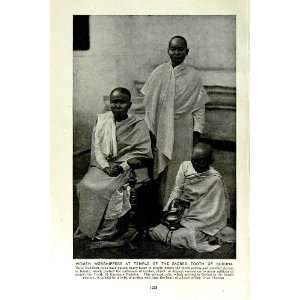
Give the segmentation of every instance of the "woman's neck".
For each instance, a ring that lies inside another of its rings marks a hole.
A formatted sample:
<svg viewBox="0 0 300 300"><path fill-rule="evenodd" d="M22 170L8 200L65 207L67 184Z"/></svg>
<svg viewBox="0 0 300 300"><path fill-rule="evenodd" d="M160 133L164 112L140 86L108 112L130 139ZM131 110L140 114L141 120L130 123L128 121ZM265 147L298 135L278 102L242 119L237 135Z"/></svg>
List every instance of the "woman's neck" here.
<svg viewBox="0 0 300 300"><path fill-rule="evenodd" d="M114 118L116 122L120 122L128 118L128 114L120 116L114 116Z"/></svg>

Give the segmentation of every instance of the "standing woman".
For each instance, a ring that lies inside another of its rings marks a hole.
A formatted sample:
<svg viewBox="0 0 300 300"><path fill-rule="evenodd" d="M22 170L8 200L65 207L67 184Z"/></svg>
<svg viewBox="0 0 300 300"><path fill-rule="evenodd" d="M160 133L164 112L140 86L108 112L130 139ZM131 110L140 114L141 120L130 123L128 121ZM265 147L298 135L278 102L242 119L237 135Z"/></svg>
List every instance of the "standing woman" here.
<svg viewBox="0 0 300 300"><path fill-rule="evenodd" d="M154 176L159 181L160 187L160 202L162 207L165 205L174 184L176 175L180 165L184 161L191 160L192 150L193 145L199 141L204 128L205 118L205 105L209 100L202 83L199 70L192 66L184 64L184 61L189 52L186 39L180 36L173 36L169 42L168 52L170 61L159 66L152 72L141 91L145 96L144 102L145 108L145 120L151 134L152 144L155 151Z"/></svg>

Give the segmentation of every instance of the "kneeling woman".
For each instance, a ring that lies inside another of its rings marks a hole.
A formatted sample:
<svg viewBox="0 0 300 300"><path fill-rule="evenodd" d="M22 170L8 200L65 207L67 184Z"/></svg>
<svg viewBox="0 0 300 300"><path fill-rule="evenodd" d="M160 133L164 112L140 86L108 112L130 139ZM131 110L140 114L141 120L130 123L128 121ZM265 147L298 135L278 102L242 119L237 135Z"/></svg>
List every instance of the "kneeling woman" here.
<svg viewBox="0 0 300 300"><path fill-rule="evenodd" d="M162 223L150 230L149 234L155 240L163 241L176 247L193 249L199 252L212 251L220 247L216 243L224 241L235 241L235 231L231 228L227 227L227 214L229 207L223 182L221 175L214 168L209 165L213 162L211 147L207 144L199 143L194 147L191 161L186 161L181 164L176 179L175 185L168 201L165 207L165 217Z"/></svg>

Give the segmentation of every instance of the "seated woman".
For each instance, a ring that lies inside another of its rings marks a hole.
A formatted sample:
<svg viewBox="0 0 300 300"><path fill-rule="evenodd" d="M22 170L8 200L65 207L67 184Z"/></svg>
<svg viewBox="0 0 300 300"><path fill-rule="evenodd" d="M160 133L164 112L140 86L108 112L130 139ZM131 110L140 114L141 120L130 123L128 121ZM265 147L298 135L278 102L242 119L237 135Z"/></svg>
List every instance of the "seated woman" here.
<svg viewBox="0 0 300 300"><path fill-rule="evenodd" d="M111 111L99 115L92 135L91 158L90 167L87 173L78 185L77 189L79 200L79 226L74 235L75 238L81 238L88 237L92 239L104 240L110 238L115 235L117 226L118 219L125 214L130 208L128 191L125 184L127 184L130 168L134 168L139 167L143 159L148 158L152 158L150 136L146 125L143 120L135 116L129 116L128 111L131 105L131 97L130 93L127 89L119 87L113 90L110 95L110 99Z"/></svg>
<svg viewBox="0 0 300 300"><path fill-rule="evenodd" d="M212 251L218 248L217 243L221 241L235 241L235 234L234 230L226 226L227 220L228 205L226 196L225 189L221 175L210 165L213 161L212 154L212 148L207 144L199 143L193 147L192 161L186 161L181 164L176 179L175 185L167 203L164 209L165 213L162 223L155 227L149 230L150 238L168 243L176 247L193 249L199 252Z"/></svg>

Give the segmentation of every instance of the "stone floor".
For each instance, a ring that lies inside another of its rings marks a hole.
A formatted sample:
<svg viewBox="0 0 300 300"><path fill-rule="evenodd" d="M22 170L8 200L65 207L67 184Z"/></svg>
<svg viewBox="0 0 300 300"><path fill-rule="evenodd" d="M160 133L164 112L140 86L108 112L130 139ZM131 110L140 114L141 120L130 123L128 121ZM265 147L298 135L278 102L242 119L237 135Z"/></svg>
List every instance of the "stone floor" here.
<svg viewBox="0 0 300 300"><path fill-rule="evenodd" d="M236 258L236 249L235 244L224 244L218 249L209 253L201 253L191 250L174 248L160 242L154 241L149 238L145 238L142 242L140 240L132 244L137 247L136 249L132 249L128 246L100 249L90 249L89 246L92 242L89 240L74 240L73 247L73 257L77 259L83 258L88 259L102 258L103 259L232 259Z"/></svg>
<svg viewBox="0 0 300 300"><path fill-rule="evenodd" d="M73 245L73 258L80 259L153 259L232 259L236 258L236 244L224 244L218 249L209 253L199 253L192 250L175 248L161 242L154 241L147 236L143 238L138 237L130 245L125 245L121 247L95 249L91 249L90 246L95 243L89 239L79 240L74 238ZM76 197L74 197L74 224L73 228L75 232L78 225L78 201Z"/></svg>

